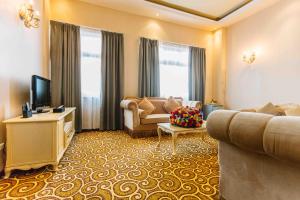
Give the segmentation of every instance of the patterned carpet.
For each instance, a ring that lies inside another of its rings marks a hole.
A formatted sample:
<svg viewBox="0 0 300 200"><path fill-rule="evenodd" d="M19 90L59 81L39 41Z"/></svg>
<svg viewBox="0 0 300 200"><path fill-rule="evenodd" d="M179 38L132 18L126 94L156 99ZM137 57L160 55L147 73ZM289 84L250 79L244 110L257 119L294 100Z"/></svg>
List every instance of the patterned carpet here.
<svg viewBox="0 0 300 200"><path fill-rule="evenodd" d="M161 145L159 149L156 148L157 141L156 137L140 139L132 139L128 135L121 131L110 131L108 132L87 132L76 135L66 152L61 161L57 172L53 172L46 167L36 170L26 171L15 171L12 175L10 179L0 179L0 199L103 199L107 200L112 199L144 199L155 200L160 199L169 200L178 199L186 200L201 199L218 199L218 186L219 170L217 160L217 146L215 141L206 135L202 141L200 136L196 134L192 134L178 137L177 156L172 156L171 136L163 136Z"/></svg>

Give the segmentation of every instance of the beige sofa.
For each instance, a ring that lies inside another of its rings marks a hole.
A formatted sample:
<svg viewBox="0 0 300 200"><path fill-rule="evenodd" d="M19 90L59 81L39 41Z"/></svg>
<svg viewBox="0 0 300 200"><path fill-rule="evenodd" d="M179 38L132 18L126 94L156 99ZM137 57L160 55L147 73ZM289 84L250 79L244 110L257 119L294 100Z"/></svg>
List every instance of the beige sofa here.
<svg viewBox="0 0 300 200"><path fill-rule="evenodd" d="M221 199L232 200L274 200L291 200L300 199L300 192L299 188L300 182L300 117L290 116L277 116L259 113L232 111L220 110L222 111L216 111L210 114L207 121L207 130L211 137L219 140L220 187L220 195Z"/></svg>
<svg viewBox="0 0 300 200"><path fill-rule="evenodd" d="M165 112L164 105L167 100L166 98L154 97L148 97L147 99L155 106L155 110L151 114L144 116L142 114L142 110L139 109L138 105L142 98L132 97L128 97L121 101L121 106L124 110L124 126L128 133L132 137L140 137L153 136L157 134L156 132L157 128L157 123L169 122L170 113ZM202 105L200 101L189 101L185 102L180 98L176 98L180 105L185 106L197 107L197 108L201 109Z"/></svg>

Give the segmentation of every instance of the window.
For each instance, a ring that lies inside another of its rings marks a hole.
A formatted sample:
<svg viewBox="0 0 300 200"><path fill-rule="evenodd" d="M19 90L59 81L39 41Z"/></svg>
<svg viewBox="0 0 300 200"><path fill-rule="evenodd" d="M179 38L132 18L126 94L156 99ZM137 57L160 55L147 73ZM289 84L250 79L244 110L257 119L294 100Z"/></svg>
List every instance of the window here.
<svg viewBox="0 0 300 200"><path fill-rule="evenodd" d="M159 43L159 50L160 72L160 93L162 97L167 97L171 96L178 97L183 97L186 101L188 98L188 68L189 50L188 46L179 45L167 43Z"/></svg>
<svg viewBox="0 0 300 200"><path fill-rule="evenodd" d="M82 104L82 129L100 129L100 109L101 75L101 32L99 31L88 29L81 29L81 82Z"/></svg>
<svg viewBox="0 0 300 200"><path fill-rule="evenodd" d="M91 97L100 97L100 84L101 72L100 74L101 66L101 33L102 32L93 30L87 29L81 29L81 78L82 96Z"/></svg>

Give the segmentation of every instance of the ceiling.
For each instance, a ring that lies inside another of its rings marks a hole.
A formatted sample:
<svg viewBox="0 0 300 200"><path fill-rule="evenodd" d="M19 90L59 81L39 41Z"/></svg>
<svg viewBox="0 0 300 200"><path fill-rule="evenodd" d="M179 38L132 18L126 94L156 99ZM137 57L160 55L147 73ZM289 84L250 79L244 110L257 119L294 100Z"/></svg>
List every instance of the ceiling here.
<svg viewBox="0 0 300 200"><path fill-rule="evenodd" d="M212 31L221 27L227 26L237 22L261 10L270 6L280 0L80 0L85 2L125 12L137 15L145 16L183 25Z"/></svg>

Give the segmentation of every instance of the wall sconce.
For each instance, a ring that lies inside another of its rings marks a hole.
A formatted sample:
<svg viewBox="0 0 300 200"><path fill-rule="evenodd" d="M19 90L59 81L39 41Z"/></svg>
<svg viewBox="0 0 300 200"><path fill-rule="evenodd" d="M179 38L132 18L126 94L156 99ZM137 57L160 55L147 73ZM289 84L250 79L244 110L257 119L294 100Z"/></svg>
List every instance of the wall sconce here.
<svg viewBox="0 0 300 200"><path fill-rule="evenodd" d="M33 27L34 28L38 28L39 26L40 19L39 17L39 13L38 11L34 11L32 3L25 3L20 7L19 12L20 19L24 21L24 23L25 27L29 28Z"/></svg>
<svg viewBox="0 0 300 200"><path fill-rule="evenodd" d="M252 64L256 59L256 53L254 52L250 53L252 54L248 53L244 53L243 57L243 61L248 64Z"/></svg>

